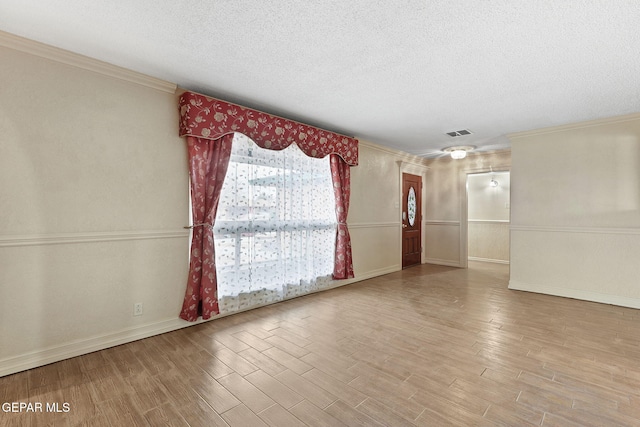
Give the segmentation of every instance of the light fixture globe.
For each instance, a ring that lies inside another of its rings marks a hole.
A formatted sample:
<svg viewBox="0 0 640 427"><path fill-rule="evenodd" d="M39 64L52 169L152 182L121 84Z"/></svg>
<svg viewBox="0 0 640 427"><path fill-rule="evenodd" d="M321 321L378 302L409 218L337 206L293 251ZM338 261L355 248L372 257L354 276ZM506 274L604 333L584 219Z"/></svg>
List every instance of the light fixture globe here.
<svg viewBox="0 0 640 427"><path fill-rule="evenodd" d="M456 159L457 160L462 159L466 157L468 151L472 151L476 147L474 146L455 146L451 147L448 147L441 150L444 152L449 153L452 159Z"/></svg>
<svg viewBox="0 0 640 427"><path fill-rule="evenodd" d="M452 159L456 159L456 160L465 158L467 153L465 150L452 150L450 154Z"/></svg>

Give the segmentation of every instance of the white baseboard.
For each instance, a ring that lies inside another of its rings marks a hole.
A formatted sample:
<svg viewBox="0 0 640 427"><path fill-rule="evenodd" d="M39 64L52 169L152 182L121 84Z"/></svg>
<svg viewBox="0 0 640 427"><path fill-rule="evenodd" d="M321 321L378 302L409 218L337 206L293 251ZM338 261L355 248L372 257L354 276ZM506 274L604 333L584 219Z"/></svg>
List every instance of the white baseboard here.
<svg viewBox="0 0 640 427"><path fill-rule="evenodd" d="M86 354L157 335L202 323L202 318L195 322L189 322L176 318L156 322L107 334L44 349L7 358L0 361L0 377ZM400 264L387 267L359 274L352 279L334 281L331 289L401 270ZM204 321L206 322L237 313L230 313ZM254 309L259 307L250 307Z"/></svg>
<svg viewBox="0 0 640 427"><path fill-rule="evenodd" d="M490 259L484 258L472 257L468 257L469 261L486 262L490 263L507 264L511 263L507 260Z"/></svg>
<svg viewBox="0 0 640 427"><path fill-rule="evenodd" d="M398 264L383 268L357 274L355 278L338 281L334 281L335 285L331 288L342 286L361 281L384 275L388 274L402 270L402 266Z"/></svg>
<svg viewBox="0 0 640 427"><path fill-rule="evenodd" d="M525 291L576 299L619 306L637 309L640 309L640 299L619 296L588 291L565 288L553 286L528 283L510 280L508 287L509 289Z"/></svg>
<svg viewBox="0 0 640 427"><path fill-rule="evenodd" d="M455 267L461 267L461 265L459 261L444 260L440 259L429 258L425 258L424 262L426 263L440 265Z"/></svg>
<svg viewBox="0 0 640 427"><path fill-rule="evenodd" d="M85 354L168 332L197 324L199 322L189 322L176 318L144 325L109 334L69 343L0 360L0 377L45 365Z"/></svg>

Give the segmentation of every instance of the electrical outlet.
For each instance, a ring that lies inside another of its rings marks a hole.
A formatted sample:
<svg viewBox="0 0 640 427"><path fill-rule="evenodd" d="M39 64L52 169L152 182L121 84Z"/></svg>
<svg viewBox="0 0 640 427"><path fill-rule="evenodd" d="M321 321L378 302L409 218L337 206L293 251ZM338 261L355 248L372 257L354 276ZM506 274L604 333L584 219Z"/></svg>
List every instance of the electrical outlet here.
<svg viewBox="0 0 640 427"><path fill-rule="evenodd" d="M134 308L133 315L136 316L141 316L143 313L143 304L141 303L136 303L134 304Z"/></svg>
<svg viewBox="0 0 640 427"><path fill-rule="evenodd" d="M509 202L505 202L505 209L510 209L510 204Z"/></svg>

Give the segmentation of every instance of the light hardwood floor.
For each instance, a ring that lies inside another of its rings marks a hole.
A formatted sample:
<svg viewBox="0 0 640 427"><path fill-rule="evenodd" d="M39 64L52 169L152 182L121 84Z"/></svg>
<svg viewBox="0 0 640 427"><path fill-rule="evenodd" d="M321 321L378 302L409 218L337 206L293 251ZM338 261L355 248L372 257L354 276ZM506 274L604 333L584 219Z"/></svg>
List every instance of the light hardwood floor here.
<svg viewBox="0 0 640 427"><path fill-rule="evenodd" d="M384 426L504 425L581 426L640 425L640 310L507 290L508 266L472 262L468 270L425 265L336 289L273 305L24 372L0 378L0 402L69 402L69 413L7 414L0 411L0 425L175 426Z"/></svg>

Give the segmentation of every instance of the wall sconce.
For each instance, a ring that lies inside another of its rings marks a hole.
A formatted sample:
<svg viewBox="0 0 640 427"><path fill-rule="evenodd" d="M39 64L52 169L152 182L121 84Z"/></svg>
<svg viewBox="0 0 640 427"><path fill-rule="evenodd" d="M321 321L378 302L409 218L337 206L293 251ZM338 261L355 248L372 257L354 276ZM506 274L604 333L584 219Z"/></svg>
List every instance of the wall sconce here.
<svg viewBox="0 0 640 427"><path fill-rule="evenodd" d="M490 166L490 169L492 174L491 179L489 185L494 188L498 186L499 185L498 181L496 181L494 176L493 173L494 172L492 166Z"/></svg>
<svg viewBox="0 0 640 427"><path fill-rule="evenodd" d="M441 150L444 152L449 153L452 159L456 159L456 160L465 158L466 156L468 151L471 151L476 147L472 146L455 146L451 147L448 147Z"/></svg>

